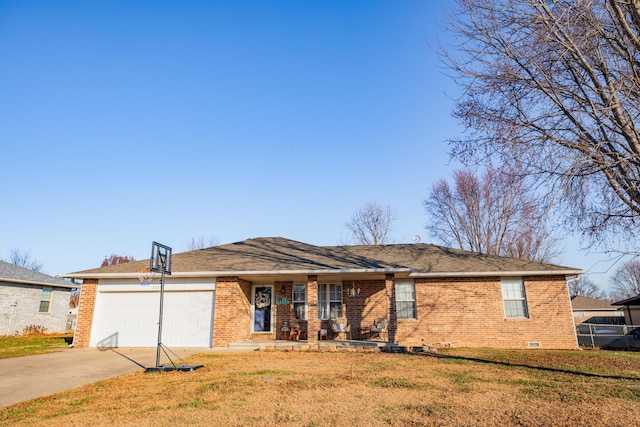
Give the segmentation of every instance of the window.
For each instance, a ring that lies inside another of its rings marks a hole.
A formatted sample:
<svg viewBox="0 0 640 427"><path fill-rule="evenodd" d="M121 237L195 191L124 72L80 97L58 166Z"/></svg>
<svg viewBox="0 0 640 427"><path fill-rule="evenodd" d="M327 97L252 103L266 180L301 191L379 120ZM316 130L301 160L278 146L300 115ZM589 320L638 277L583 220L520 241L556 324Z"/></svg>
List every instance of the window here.
<svg viewBox="0 0 640 427"><path fill-rule="evenodd" d="M322 320L331 319L342 317L342 284L318 284L318 318Z"/></svg>
<svg viewBox="0 0 640 427"><path fill-rule="evenodd" d="M416 308L415 287L414 282L410 281L395 283L396 297L396 315L398 319L416 319Z"/></svg>
<svg viewBox="0 0 640 427"><path fill-rule="evenodd" d="M306 284L293 284L293 307L296 320L307 320L307 307Z"/></svg>
<svg viewBox="0 0 640 427"><path fill-rule="evenodd" d="M44 313L48 313L49 311L51 299L52 288L50 288L46 287L42 289L41 301L40 302L39 312Z"/></svg>
<svg viewBox="0 0 640 427"><path fill-rule="evenodd" d="M503 278L501 281L502 294L504 306L505 316L508 318L527 318L528 314L524 284L522 278Z"/></svg>

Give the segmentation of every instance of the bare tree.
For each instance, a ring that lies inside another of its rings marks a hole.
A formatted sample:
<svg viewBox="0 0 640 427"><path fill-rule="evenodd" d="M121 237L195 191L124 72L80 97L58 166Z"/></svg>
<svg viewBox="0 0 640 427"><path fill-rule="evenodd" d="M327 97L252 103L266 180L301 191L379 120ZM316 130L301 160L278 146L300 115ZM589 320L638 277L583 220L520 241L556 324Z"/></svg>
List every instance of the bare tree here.
<svg viewBox="0 0 640 427"><path fill-rule="evenodd" d="M112 256L106 257L105 257L101 264L101 268L102 267L113 265L126 263L131 262L136 260L133 256L114 254L110 255Z"/></svg>
<svg viewBox="0 0 640 427"><path fill-rule="evenodd" d="M358 210L353 215L345 224L346 228L350 231L352 240L361 245L377 245L391 243L391 234L393 223L396 219L395 215L389 205L384 206L374 202L367 202Z"/></svg>
<svg viewBox="0 0 640 427"><path fill-rule="evenodd" d="M637 258L633 258L619 267L611 278L611 291L612 297L616 300L621 300L633 297L640 294L640 260Z"/></svg>
<svg viewBox="0 0 640 427"><path fill-rule="evenodd" d="M517 168L524 174L544 180L551 196L563 201L570 223L594 239L616 236L614 231L637 232L640 218L640 130L637 125L640 114L640 2L635 0L521 0L456 0L458 7L447 26L457 41L443 49L443 56L462 92L453 114L468 128L462 138L451 141L452 156L465 162L484 162L488 158L496 158Z"/></svg>
<svg viewBox="0 0 640 427"><path fill-rule="evenodd" d="M9 253L9 257L7 261L12 264L32 270L38 272L42 272L43 265L31 257L30 251L23 251L17 248L12 248Z"/></svg>
<svg viewBox="0 0 640 427"><path fill-rule="evenodd" d="M204 249L218 245L219 243L218 239L212 237L207 239L203 236L196 238L192 238L187 244L187 250L191 251L195 250Z"/></svg>
<svg viewBox="0 0 640 427"><path fill-rule="evenodd" d="M582 296L597 299L604 300L608 300L606 293L597 285L590 280L584 274L573 280L569 281L568 285L570 294L571 297L578 296Z"/></svg>
<svg viewBox="0 0 640 427"><path fill-rule="evenodd" d="M423 204L430 221L426 228L429 233L446 245L481 253L542 261L548 261L555 255L554 248L556 241L546 227L546 213L539 208L540 204L526 184L524 178L511 172L489 168L480 179L469 170L455 170L453 187L445 180L440 180L433 185L429 198L424 200Z"/></svg>

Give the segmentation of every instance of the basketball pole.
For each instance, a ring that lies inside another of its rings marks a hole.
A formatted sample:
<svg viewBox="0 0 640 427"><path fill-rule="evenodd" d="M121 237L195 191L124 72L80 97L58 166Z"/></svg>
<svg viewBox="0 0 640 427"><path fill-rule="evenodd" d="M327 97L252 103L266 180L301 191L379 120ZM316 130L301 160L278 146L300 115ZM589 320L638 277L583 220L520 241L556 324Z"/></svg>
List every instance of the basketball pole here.
<svg viewBox="0 0 640 427"><path fill-rule="evenodd" d="M139 277L142 283L149 284L152 276L148 273L155 272L161 272L160 283L160 299L158 325L158 333L156 357L156 363L155 368L149 367L144 370L147 372L158 372L179 371L186 372L196 370L205 365L190 365L184 364L176 365L172 359L168 352L172 353L176 358L181 359L176 354L162 344L163 314L164 300L165 278L166 274L171 275L171 254L172 250L169 246L162 245L154 241L152 247L149 269L139 269ZM161 349L165 353L169 360L172 366L164 366L160 365Z"/></svg>
<svg viewBox="0 0 640 427"><path fill-rule="evenodd" d="M163 315L164 293L164 288L165 270L164 265L161 272L160 287L160 302L159 311L158 334L157 346L156 359L156 369L159 369L160 365L161 350L162 344L162 335Z"/></svg>

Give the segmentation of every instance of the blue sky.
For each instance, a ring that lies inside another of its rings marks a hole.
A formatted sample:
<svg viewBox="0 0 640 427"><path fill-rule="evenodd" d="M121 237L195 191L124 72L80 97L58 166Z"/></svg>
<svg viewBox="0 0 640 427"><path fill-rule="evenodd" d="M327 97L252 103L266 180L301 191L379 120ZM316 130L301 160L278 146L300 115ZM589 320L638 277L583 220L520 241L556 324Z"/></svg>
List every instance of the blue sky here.
<svg viewBox="0 0 640 427"><path fill-rule="evenodd" d="M11 248L28 249L50 275L97 267L105 256L115 253L147 259L153 239L184 252L190 239L202 236L224 243L265 236L281 236L318 245L341 244L348 236L344 223L366 201L389 204L396 213L395 242L410 242L415 234L430 243L422 203L434 181L448 177L458 165L449 161L446 139L458 136L462 130L450 114L457 89L439 66L433 47L446 38L441 25L445 9L453 7L453 0L427 1L124 1L97 2L0 0L0 140L2 145L0 231L0 257L6 257ZM556 262L587 269L600 258L581 255L572 242Z"/></svg>

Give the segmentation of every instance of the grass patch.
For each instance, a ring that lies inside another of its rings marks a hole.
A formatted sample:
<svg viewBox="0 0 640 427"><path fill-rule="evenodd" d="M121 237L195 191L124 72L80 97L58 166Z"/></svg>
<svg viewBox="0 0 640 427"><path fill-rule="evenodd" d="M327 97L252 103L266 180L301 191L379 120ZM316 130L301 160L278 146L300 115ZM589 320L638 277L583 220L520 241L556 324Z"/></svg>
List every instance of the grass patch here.
<svg viewBox="0 0 640 427"><path fill-rule="evenodd" d="M268 369L263 369L263 370L244 372L239 373L238 375L245 376L273 376L290 375L293 373L290 371L284 371Z"/></svg>
<svg viewBox="0 0 640 427"><path fill-rule="evenodd" d="M49 397L25 402L0 410L0 425L85 425L100 426L127 425L226 425L338 426L437 425L483 426L523 424L533 426L616 425L640 425L640 413L628 409L640 405L640 357L604 352L559 352L452 349L441 353L451 358L378 353L278 352L222 353L211 358L208 354L192 356L187 362L205 364L204 368L189 373L173 372L154 375L136 372Z"/></svg>
<svg viewBox="0 0 640 427"><path fill-rule="evenodd" d="M5 336L0 338L0 358L7 358L55 352L68 347L64 337L54 336Z"/></svg>
<svg viewBox="0 0 640 427"><path fill-rule="evenodd" d="M383 377L375 379L371 382L372 387L386 388L409 389L415 390L422 389L421 385L403 378L398 378Z"/></svg>

